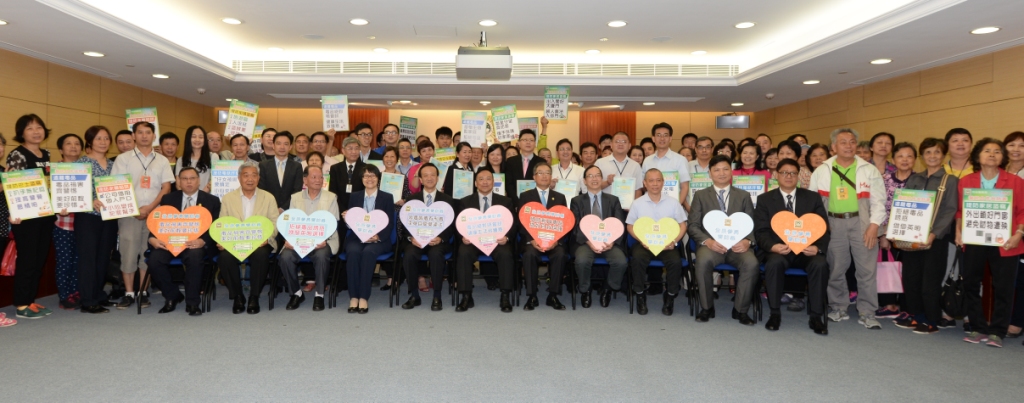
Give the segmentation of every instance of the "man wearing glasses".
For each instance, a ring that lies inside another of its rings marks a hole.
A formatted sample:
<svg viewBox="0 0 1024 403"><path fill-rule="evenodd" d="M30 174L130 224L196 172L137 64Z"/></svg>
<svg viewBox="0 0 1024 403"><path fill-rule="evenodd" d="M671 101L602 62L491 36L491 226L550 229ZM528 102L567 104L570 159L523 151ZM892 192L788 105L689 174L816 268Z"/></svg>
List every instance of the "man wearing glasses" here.
<svg viewBox="0 0 1024 403"><path fill-rule="evenodd" d="M321 131L316 131L310 137L310 146L312 150L318 152L324 156L323 169L329 173L331 166L338 163L338 162L335 158L328 156L327 152L329 143L329 138L327 134Z"/></svg>
<svg viewBox="0 0 1024 403"><path fill-rule="evenodd" d="M584 216L593 214L602 219L615 218L621 222L625 222L626 216L617 197L602 192L603 174L599 167L591 166L584 172L585 193L574 197L571 201L570 208L576 219L575 228L570 238L575 246L571 250L575 251L575 269L579 279L578 289L581 294L581 301L583 308L589 308L592 302L590 280L595 258L602 257L608 262L609 268L603 288L598 291L601 307L608 307L613 293L621 290L622 281L627 269L626 244L624 235L610 242L596 243L589 240L580 228L580 222Z"/></svg>
<svg viewBox="0 0 1024 403"><path fill-rule="evenodd" d="M383 144L372 150L379 156L376 158L370 158L379 160L384 153L384 150L389 146L397 148L399 147L399 128L397 125L389 123L383 129ZM411 149L411 142L410 144L410 151ZM371 131L371 137L372 135L372 129Z"/></svg>
<svg viewBox="0 0 1024 403"><path fill-rule="evenodd" d="M686 199L689 192L689 184L690 178L688 161L681 155L670 149L671 139L673 132L672 128L667 122L662 122L652 126L652 134L656 148L655 153L644 159L642 169L644 173L653 168L659 169L662 173L674 172L678 175L679 187L679 193L676 195L666 195L675 198L680 201L684 208L689 211L689 204Z"/></svg>
<svg viewBox="0 0 1024 403"><path fill-rule="evenodd" d="M360 148L359 153L359 158L364 162L371 160L382 160L382 154L377 152L371 148L371 144L374 134L371 126L366 123L359 123L355 128L354 132L359 143Z"/></svg>
<svg viewBox="0 0 1024 403"><path fill-rule="evenodd" d="M709 165L713 150L714 142L710 137L700 137L697 141L695 146L696 156L696 160L689 162L689 173L704 173L709 172Z"/></svg>

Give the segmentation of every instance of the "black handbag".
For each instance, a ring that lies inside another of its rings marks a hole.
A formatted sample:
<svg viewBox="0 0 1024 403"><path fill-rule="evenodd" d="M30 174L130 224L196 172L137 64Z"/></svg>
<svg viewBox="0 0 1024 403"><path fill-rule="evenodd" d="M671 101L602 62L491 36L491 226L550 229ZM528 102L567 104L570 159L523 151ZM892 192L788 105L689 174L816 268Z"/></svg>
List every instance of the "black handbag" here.
<svg viewBox="0 0 1024 403"><path fill-rule="evenodd" d="M966 313L964 308L964 288L961 267L957 265L962 265L961 255L964 253L961 250L957 249L953 263L953 267L942 288L942 297L943 309L946 314L955 318L963 317Z"/></svg>

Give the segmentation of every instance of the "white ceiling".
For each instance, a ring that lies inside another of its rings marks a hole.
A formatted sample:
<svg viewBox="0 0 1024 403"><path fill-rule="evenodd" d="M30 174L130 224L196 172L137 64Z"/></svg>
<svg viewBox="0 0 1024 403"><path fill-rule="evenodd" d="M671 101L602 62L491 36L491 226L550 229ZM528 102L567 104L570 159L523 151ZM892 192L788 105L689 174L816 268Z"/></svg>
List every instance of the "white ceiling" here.
<svg viewBox="0 0 1024 403"><path fill-rule="evenodd" d="M0 18L10 24L0 27L0 47L208 105L226 106L225 98L235 98L267 107L317 107L320 94L348 94L353 103L385 107L388 100L413 99L420 109L481 109L479 100L492 100L492 106L514 103L521 109L540 109L544 85L571 85L571 98L582 100L584 109L621 105L627 110L692 111L756 111L1024 43L1024 1L1016 0L656 0L637 2L598 0L491 2L450 1L425 3L421 1L334 2L319 0L35 0L6 0ZM453 76L262 73L240 73L229 68L232 60L285 60L453 62L457 47L477 41L480 30L487 30L489 44L510 46L515 63L650 63L739 65L739 74L732 77L653 77L515 76L509 82L457 82ZM997 25L1003 30L990 35L970 35L970 29ZM497 27L483 28L476 23L484 18L497 20ZM244 20L242 25L228 25L219 21L226 16ZM875 66L868 61L879 58L893 58L892 64ZM605 24L613 20L626 20L626 28L610 28ZM353 18L366 18L370 24L356 27L347 22ZM103 52L107 57L91 58L81 54L84 50ZM753 29L735 29L735 23L755 21ZM154 72L170 75L165 81L151 77ZM306 34L323 35L323 40L303 39ZM600 55L584 55L586 49L601 49ZM822 80L819 85L802 85L808 79ZM690 55L695 49L709 52L703 56ZM372 52L377 46L389 49L388 53ZM643 101L656 101L655 106L642 106ZM730 107L731 102L744 102L743 107Z"/></svg>

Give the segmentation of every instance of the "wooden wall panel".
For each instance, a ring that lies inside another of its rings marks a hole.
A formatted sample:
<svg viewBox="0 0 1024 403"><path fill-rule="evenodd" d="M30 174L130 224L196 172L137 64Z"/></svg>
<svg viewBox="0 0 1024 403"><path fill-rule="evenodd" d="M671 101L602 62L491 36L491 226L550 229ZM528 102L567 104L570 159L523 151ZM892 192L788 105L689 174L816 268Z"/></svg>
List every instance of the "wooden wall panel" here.
<svg viewBox="0 0 1024 403"><path fill-rule="evenodd" d="M120 117L124 119L126 109L142 107L142 88L106 78L102 78L100 82L100 113L106 115Z"/></svg>
<svg viewBox="0 0 1024 403"><path fill-rule="evenodd" d="M920 113L924 112L922 106L922 97L913 97L886 103L870 105L863 108L863 120L877 120Z"/></svg>
<svg viewBox="0 0 1024 403"><path fill-rule="evenodd" d="M922 95L945 91L992 82L993 76L993 54L988 54L949 64L925 70L920 73L920 91Z"/></svg>
<svg viewBox="0 0 1024 403"><path fill-rule="evenodd" d="M921 129L922 137L928 136L941 137L950 129L956 127L962 127L968 129L975 139L996 135L992 130L993 124L990 118L992 114L988 104L983 104L925 113L921 114Z"/></svg>
<svg viewBox="0 0 1024 403"><path fill-rule="evenodd" d="M61 136L68 133L75 133L81 136L88 127L99 124L100 121L98 113L60 107L51 105L47 107L47 117L45 121L51 132L46 142L46 147L54 151L57 149L57 139ZM57 155L51 156L56 159Z"/></svg>
<svg viewBox="0 0 1024 403"><path fill-rule="evenodd" d="M176 115L174 124L179 127L186 128L193 125L202 125L203 121L202 110L202 106L193 102L177 99L176 102ZM209 130L213 128L203 127L207 130Z"/></svg>
<svg viewBox="0 0 1024 403"><path fill-rule="evenodd" d="M920 106L922 111L933 111L986 103L992 101L993 87L993 83L985 83L977 85L963 87L947 91L920 96L921 104Z"/></svg>
<svg viewBox="0 0 1024 403"><path fill-rule="evenodd" d="M162 126L176 126L177 106L176 98L171 96L144 89L143 88L141 105L136 107L156 107L159 121L161 124L161 132L167 132ZM157 133L158 136L163 133Z"/></svg>
<svg viewBox="0 0 1024 403"><path fill-rule="evenodd" d="M847 95L847 119L851 122L859 122L864 120L864 115L865 115L863 98L864 90L863 86L859 86L845 91Z"/></svg>
<svg viewBox="0 0 1024 403"><path fill-rule="evenodd" d="M4 50L0 50L0 97L5 97L43 104L47 102L48 70L49 63L43 61Z"/></svg>
<svg viewBox="0 0 1024 403"><path fill-rule="evenodd" d="M848 96L845 91L842 91L834 93L810 99L807 102L807 114L811 117L824 115L847 110L848 106Z"/></svg>
<svg viewBox="0 0 1024 403"><path fill-rule="evenodd" d="M54 64L50 64L48 76L48 93L47 102L51 105L91 112L99 113L100 105L100 77L88 73Z"/></svg>
<svg viewBox="0 0 1024 403"><path fill-rule="evenodd" d="M783 123L806 118L808 115L808 105L806 100L785 105L775 108L775 123Z"/></svg>
<svg viewBox="0 0 1024 403"><path fill-rule="evenodd" d="M907 115L887 119L871 121L866 122L865 130L860 133L861 140L868 140L876 134L883 131L891 133L897 138L897 142L910 141L916 144L926 136L921 135L921 115Z"/></svg>
<svg viewBox="0 0 1024 403"><path fill-rule="evenodd" d="M279 130L288 130L294 135L301 133L305 133L309 134L322 129L322 113L320 109L306 108L298 109L300 108L282 108L278 110L278 126L275 127ZM354 127L358 122L350 120L350 127Z"/></svg>
<svg viewBox="0 0 1024 403"><path fill-rule="evenodd" d="M920 73L913 73L906 75L875 83L871 83L864 86L864 100L863 105L867 106L880 104L898 100L916 97L920 95Z"/></svg>
<svg viewBox="0 0 1024 403"><path fill-rule="evenodd" d="M260 108L257 118L257 125L262 125L268 127L278 128L280 125L278 119L279 113L279 109L275 108ZM227 110L227 108L218 108L218 110Z"/></svg>
<svg viewBox="0 0 1024 403"><path fill-rule="evenodd" d="M1024 46L1020 46L998 52L993 55L994 64L993 69L993 80L995 84L993 87L993 96L995 100L1000 100L1018 97L1024 97L1024 59Z"/></svg>
<svg viewBox="0 0 1024 403"><path fill-rule="evenodd" d="M1024 131L1024 125L1022 122L1021 112L1024 111L1024 98L1019 97L1017 98L1000 101L990 104L988 109L990 113L992 123L991 128L992 132L991 136L1003 139L1008 134L1015 131Z"/></svg>
<svg viewBox="0 0 1024 403"><path fill-rule="evenodd" d="M12 145L16 146L13 140L15 133L15 126L17 119L23 115L30 113L34 113L39 116L49 125L46 107L45 103L38 103L26 101L19 99L0 97L0 133L2 133L8 142L8 150L13 149ZM3 162L6 156L1 156L0 162Z"/></svg>
<svg viewBox="0 0 1024 403"><path fill-rule="evenodd" d="M631 143L636 144L636 112L630 111L580 111L580 143L591 142L598 143L601 136L605 134L613 134L618 131L623 131L629 134Z"/></svg>

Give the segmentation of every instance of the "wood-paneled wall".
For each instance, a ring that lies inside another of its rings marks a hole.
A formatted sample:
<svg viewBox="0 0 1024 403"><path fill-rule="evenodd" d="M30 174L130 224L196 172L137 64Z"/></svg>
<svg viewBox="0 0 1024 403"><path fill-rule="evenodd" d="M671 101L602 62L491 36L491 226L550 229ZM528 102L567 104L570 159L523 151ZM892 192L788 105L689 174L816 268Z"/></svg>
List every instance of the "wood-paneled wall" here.
<svg viewBox="0 0 1024 403"><path fill-rule="evenodd" d="M579 115L579 121L580 131L579 135L580 143L592 142L598 145L600 137L606 134L613 134L620 131L628 133L633 144L636 144L636 112L630 111L581 111Z"/></svg>

